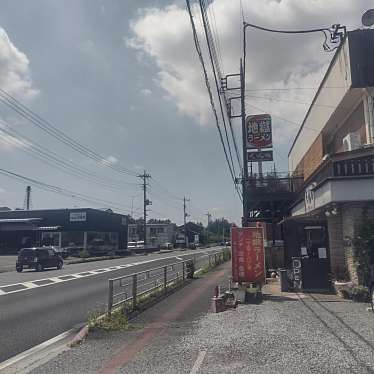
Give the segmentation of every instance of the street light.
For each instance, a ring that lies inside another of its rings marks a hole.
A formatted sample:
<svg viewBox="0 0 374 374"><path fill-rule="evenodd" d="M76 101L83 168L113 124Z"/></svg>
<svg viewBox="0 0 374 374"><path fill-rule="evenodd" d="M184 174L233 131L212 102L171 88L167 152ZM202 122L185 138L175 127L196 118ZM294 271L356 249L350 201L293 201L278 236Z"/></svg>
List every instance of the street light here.
<svg viewBox="0 0 374 374"><path fill-rule="evenodd" d="M362 18L362 22L363 26L370 27L374 25L374 9L369 9L363 14Z"/></svg>

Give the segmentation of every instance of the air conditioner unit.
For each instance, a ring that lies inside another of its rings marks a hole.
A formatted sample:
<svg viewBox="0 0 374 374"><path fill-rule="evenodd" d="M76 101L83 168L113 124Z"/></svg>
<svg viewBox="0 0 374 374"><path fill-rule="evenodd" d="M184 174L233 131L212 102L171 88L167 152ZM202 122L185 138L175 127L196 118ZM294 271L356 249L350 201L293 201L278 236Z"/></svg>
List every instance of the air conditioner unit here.
<svg viewBox="0 0 374 374"><path fill-rule="evenodd" d="M343 151L352 151L361 147L361 138L359 133L355 132L353 133L348 133L343 139Z"/></svg>

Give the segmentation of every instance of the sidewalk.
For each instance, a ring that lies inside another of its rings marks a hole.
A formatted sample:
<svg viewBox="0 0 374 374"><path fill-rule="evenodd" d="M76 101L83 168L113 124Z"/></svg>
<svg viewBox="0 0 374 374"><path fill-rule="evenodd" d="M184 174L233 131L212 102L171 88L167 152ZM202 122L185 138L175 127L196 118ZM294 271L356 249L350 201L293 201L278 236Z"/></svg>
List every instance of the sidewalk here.
<svg viewBox="0 0 374 374"><path fill-rule="evenodd" d="M354 303L332 295L299 294L279 292L279 283L271 283L264 288L264 301L260 304L239 305L237 309L217 314L207 313L210 308L210 299L215 285L225 281L231 270L229 262L220 267L159 303L138 317L134 322L135 330L110 334L94 334L81 346L67 351L39 369L32 371L33 374L62 373L191 374L246 373L374 373L374 315L366 310L368 305Z"/></svg>
<svg viewBox="0 0 374 374"><path fill-rule="evenodd" d="M228 277L231 273L231 263L226 263L216 268L168 297L144 312L131 322L131 329L127 331L107 333L103 332L95 332L90 334L88 339L84 343L65 352L41 367L30 372L36 374L72 373L114 373L118 372L133 373L189 373L194 363L198 351L185 356L183 361L180 354L172 351L174 340L190 333L195 327L200 319L204 317L210 308L210 302L213 295L215 286L219 284L228 284Z"/></svg>

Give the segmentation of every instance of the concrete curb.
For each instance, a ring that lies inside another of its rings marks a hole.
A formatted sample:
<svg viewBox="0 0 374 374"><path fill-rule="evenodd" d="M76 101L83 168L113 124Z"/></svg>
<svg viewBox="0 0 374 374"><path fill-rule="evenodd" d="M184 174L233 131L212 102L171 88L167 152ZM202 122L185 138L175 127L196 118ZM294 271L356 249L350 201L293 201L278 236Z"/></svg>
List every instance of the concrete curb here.
<svg viewBox="0 0 374 374"><path fill-rule="evenodd" d="M81 329L75 336L68 345L70 348L74 346L82 343L82 342L87 336L89 332L89 328L88 325L83 326Z"/></svg>

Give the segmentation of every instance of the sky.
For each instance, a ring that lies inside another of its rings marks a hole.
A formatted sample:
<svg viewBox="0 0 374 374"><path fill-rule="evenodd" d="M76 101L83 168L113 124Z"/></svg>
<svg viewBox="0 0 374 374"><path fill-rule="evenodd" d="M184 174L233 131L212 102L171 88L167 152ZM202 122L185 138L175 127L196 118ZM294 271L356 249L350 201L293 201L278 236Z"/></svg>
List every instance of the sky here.
<svg viewBox="0 0 374 374"><path fill-rule="evenodd" d="M142 213L142 190L137 175L146 170L153 177L149 180L150 218L168 218L180 225L183 221L183 197L188 197L187 210L189 219L206 223L208 211L215 218L225 217L233 222L240 223L242 209L228 170L204 83L202 70L193 44L191 27L184 1L108 0L0 0L0 89L10 94L59 130L101 156L100 160L91 159L55 139L0 101L0 168L70 191L66 196L42 190L32 184L32 205L34 209L80 207L108 208L140 217ZM333 54L322 51L323 35L315 34L286 36L247 29L246 114L268 113L272 116L275 159L275 166L278 171L287 172L287 152ZM299 29L331 26L336 23L345 24L349 31L360 27L361 14L373 5L369 0L212 0L206 3L224 74L238 73L242 42L242 19L262 26L283 29ZM0 173L0 205L14 208L23 206L27 182L16 180ZM192 1L199 39L209 68L197 3ZM239 146L241 142L240 121L234 120L233 126ZM66 165L57 167L51 160L51 153ZM67 169L66 164L85 171L84 179L81 174ZM76 194L83 194L96 202L79 200ZM35 153L35 147L43 147L45 153ZM273 163L267 163L265 170L274 167Z"/></svg>

